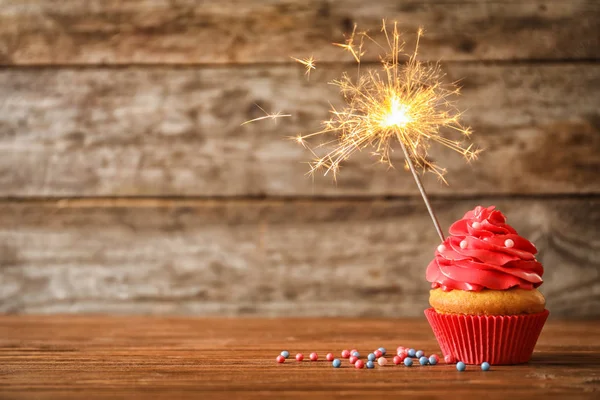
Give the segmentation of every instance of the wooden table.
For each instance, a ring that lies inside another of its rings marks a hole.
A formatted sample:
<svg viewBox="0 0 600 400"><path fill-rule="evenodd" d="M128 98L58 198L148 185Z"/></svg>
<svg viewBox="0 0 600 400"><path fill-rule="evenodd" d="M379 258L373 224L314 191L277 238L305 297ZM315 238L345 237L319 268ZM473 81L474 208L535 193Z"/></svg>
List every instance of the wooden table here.
<svg viewBox="0 0 600 400"><path fill-rule="evenodd" d="M83 399L136 397L143 398L208 398L292 398L313 399L339 397L365 399L379 397L443 398L474 397L489 399L532 398L543 395L543 399L600 399L600 321L576 322L548 321L532 360L527 366L492 366L492 370L484 373L472 365L462 374L449 365L421 367L390 366L359 370L350 367L346 359L340 369L333 369L328 361L298 363L293 358L294 353L317 351L322 359L329 350L338 355L342 349L355 347L364 355L380 345L392 350L401 345L422 349L428 353L440 351L425 319L409 320L337 319L228 319L75 316L0 316L0 399ZM284 364L277 364L274 359L283 348L293 354Z"/></svg>

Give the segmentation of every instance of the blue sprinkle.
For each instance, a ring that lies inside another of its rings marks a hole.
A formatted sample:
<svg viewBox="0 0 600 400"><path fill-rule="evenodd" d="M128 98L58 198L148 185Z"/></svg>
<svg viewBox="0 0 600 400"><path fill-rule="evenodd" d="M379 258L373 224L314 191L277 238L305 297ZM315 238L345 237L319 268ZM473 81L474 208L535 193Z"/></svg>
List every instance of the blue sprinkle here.
<svg viewBox="0 0 600 400"><path fill-rule="evenodd" d="M415 356L416 358L420 358L424 356L424 352L422 350L418 350L417 352L416 350Z"/></svg>
<svg viewBox="0 0 600 400"><path fill-rule="evenodd" d="M409 349L407 354L408 354L409 357L415 357L416 353L415 349L411 349L413 348Z"/></svg>
<svg viewBox="0 0 600 400"><path fill-rule="evenodd" d="M341 365L341 361L338 359L334 359L332 363L333 367L335 368L339 368Z"/></svg>
<svg viewBox="0 0 600 400"><path fill-rule="evenodd" d="M386 349L383 347L381 347L377 350L381 351L383 355L386 355Z"/></svg>
<svg viewBox="0 0 600 400"><path fill-rule="evenodd" d="M285 351L283 351L280 353L282 357L283 356L286 360L289 356L289 352L284 350Z"/></svg>
<svg viewBox="0 0 600 400"><path fill-rule="evenodd" d="M482 372L483 371L488 371L490 368L490 364L487 362L483 362L481 365Z"/></svg>
<svg viewBox="0 0 600 400"><path fill-rule="evenodd" d="M370 353L367 358L368 358L369 361L373 361L377 358L376 357L373 353Z"/></svg>
<svg viewBox="0 0 600 400"><path fill-rule="evenodd" d="M460 372L462 372L466 370L466 364L463 362L459 361L456 365L456 369Z"/></svg>
<svg viewBox="0 0 600 400"><path fill-rule="evenodd" d="M351 353L351 355L358 358L359 356L360 358L360 355L358 351L354 351L356 352Z"/></svg>
<svg viewBox="0 0 600 400"><path fill-rule="evenodd" d="M423 356L422 355L419 359L419 363L422 365L427 365L429 363L429 359L427 357Z"/></svg>
<svg viewBox="0 0 600 400"><path fill-rule="evenodd" d="M374 364L373 361L367 361L366 366L369 370L370 369L374 368Z"/></svg>
<svg viewBox="0 0 600 400"><path fill-rule="evenodd" d="M436 365L437 363L437 361L435 357L433 356L432 355L429 359L429 363L432 365Z"/></svg>
<svg viewBox="0 0 600 400"><path fill-rule="evenodd" d="M412 366L413 362L413 360L412 359L407 357L407 358L404 359L404 365L408 367Z"/></svg>

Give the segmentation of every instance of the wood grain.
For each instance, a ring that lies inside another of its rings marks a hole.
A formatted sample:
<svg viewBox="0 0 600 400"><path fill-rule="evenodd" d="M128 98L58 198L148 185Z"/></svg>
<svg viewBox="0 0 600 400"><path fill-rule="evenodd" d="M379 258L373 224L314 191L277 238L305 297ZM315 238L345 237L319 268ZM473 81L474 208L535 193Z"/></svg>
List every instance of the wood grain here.
<svg viewBox="0 0 600 400"><path fill-rule="evenodd" d="M5 96L0 104L0 196L313 196L413 195L417 193L410 174L401 172L403 164L400 151L393 157L400 171L388 171L367 152L354 156L342 169L336 186L330 177L305 178L310 153L284 137L319 129L319 121L328 118L329 101L338 106L342 100L328 81L339 76L345 67L335 66L315 72L308 83L301 69L294 66L200 68L48 69L0 70L0 89ZM476 163L469 165L456 154L434 146L430 156L448 169L449 188L427 174L426 185L431 194L450 195L600 193L600 110L600 90L600 64L475 65L451 64L445 67L449 80L462 79L463 95L458 100L466 111L464 121L475 128L474 142L485 151ZM262 115L255 103L268 110L292 112L293 118L262 122L241 126L242 122Z"/></svg>
<svg viewBox="0 0 600 400"><path fill-rule="evenodd" d="M0 209L0 269L0 311L31 313L100 313L295 316L419 316L427 306L429 285L423 276L438 240L421 200L315 201L253 201L85 200L3 203ZM494 201L483 198L478 200L434 201L442 226L446 227L476 205L496 204L520 233L538 246L540 260L546 268L542 290L547 296L548 307L556 317L600 317L600 243L598 239L600 220L600 201L596 199L509 199Z"/></svg>
<svg viewBox="0 0 600 400"><path fill-rule="evenodd" d="M316 351L322 357L328 352L340 353L342 349L356 347L363 355L382 345L391 351L400 345L422 349L429 354L440 351L431 330L422 316L418 319L216 319L124 317L2 316L0 320L0 397L7 399L93 399L143 397L174 399L207 398L282 399L310 399L395 397L399 394L419 399L447 399L449 394L460 398L519 399L596 399L600 389L600 323L596 321L580 322L551 319L547 322L530 364L515 366L495 366L485 373L472 366L460 374L452 364L409 368L390 364L370 370L355 370L345 361L340 369L333 369L327 361L297 363L290 358L283 364L276 364L275 357L283 348L293 353Z"/></svg>
<svg viewBox="0 0 600 400"><path fill-rule="evenodd" d="M303 57L312 54L320 61L338 61L341 53L332 48L331 42L342 42L356 22L361 29L371 30L376 39L382 39L379 30L382 18L398 22L403 32L414 33L422 25L429 31L422 41L421 54L425 59L464 60L528 60L598 59L600 55L600 28L597 22L600 16L600 8L595 0L529 0L525 2L489 0L476 2L464 0L380 0L373 2L354 0L339 1L307 0L154 1L150 0L127 1L77 0L58 1L24 0L1 0L0 5L0 63L5 65L54 64L187 64L291 62L289 56ZM378 60L376 51L365 54L365 59Z"/></svg>

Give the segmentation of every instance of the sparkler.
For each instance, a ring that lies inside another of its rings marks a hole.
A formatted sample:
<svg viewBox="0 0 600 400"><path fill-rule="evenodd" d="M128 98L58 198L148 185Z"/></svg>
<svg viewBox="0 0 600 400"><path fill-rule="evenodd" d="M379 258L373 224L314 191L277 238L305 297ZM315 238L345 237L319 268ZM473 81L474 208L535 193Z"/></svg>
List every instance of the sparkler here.
<svg viewBox="0 0 600 400"><path fill-rule="evenodd" d="M335 179L341 163L346 160L356 151L372 147L380 162L392 165L390 158L393 141L398 140L404 154L406 166L410 169L440 238L444 240L443 234L416 169L433 172L446 184L444 176L446 170L430 161L427 156L431 142L436 142L459 153L468 161L475 159L479 150L474 149L473 145L463 146L462 142L446 138L440 134L442 130L454 131L465 137L472 135L470 128L463 126L460 120L461 113L449 98L460 93L456 83L443 84L443 75L438 64L431 65L417 60L419 40L423 33L419 29L414 50L410 55L403 51L404 45L395 22L390 33L384 19L381 30L385 36L387 47L372 39L367 32L356 33L356 27L345 43L335 45L350 53L359 65L358 78L352 79L347 73L330 83L338 87L346 103L342 110L330 109L331 118L322 123L323 129L306 135L298 135L294 139L310 151L315 158L310 164L310 174L325 168L325 175L331 171ZM382 49L380 68L361 73L360 66L365 41L371 41ZM315 136L334 134L338 137L312 148L307 141ZM315 149L336 143L333 149L320 158ZM312 65L299 60L306 66Z"/></svg>
<svg viewBox="0 0 600 400"><path fill-rule="evenodd" d="M303 59L299 59L294 57L290 57L294 60L305 66L306 71L305 72L305 76L306 74L308 80L310 77L311 70L317 69L316 68L315 61L312 55L310 57Z"/></svg>

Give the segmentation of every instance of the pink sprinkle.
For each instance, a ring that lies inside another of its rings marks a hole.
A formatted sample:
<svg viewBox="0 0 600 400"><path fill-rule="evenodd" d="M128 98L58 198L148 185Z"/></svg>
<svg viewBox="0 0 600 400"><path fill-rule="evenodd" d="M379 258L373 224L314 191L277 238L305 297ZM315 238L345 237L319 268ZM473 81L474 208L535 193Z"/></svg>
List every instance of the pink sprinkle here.
<svg viewBox="0 0 600 400"><path fill-rule="evenodd" d="M304 358L303 354L301 353L297 353L295 357L297 361L302 361Z"/></svg>
<svg viewBox="0 0 600 400"><path fill-rule="evenodd" d="M334 357L335 356L331 353L327 353L326 358L327 361L333 361Z"/></svg>
<svg viewBox="0 0 600 400"><path fill-rule="evenodd" d="M349 358L351 354L350 351L346 349L347 350L343 350L341 353L342 358Z"/></svg>
<svg viewBox="0 0 600 400"><path fill-rule="evenodd" d="M437 247L437 251L441 253L445 251L446 249L446 247L442 244L441 244Z"/></svg>
<svg viewBox="0 0 600 400"><path fill-rule="evenodd" d="M352 356L349 357L349 362L352 364L354 364L358 361L358 357Z"/></svg>
<svg viewBox="0 0 600 400"><path fill-rule="evenodd" d="M433 354L429 357L433 357L436 361L437 362L439 362L439 356L437 354Z"/></svg>
<svg viewBox="0 0 600 400"><path fill-rule="evenodd" d="M450 364L454 363L455 360L453 356L448 354L444 358L445 363Z"/></svg>
<svg viewBox="0 0 600 400"><path fill-rule="evenodd" d="M360 369L362 369L364 366L364 362L361 360L357 360L354 364L355 368Z"/></svg>
<svg viewBox="0 0 600 400"><path fill-rule="evenodd" d="M278 355L280 356L277 356L276 361L279 363L284 363L285 361L285 357L281 356L283 355Z"/></svg>
<svg viewBox="0 0 600 400"><path fill-rule="evenodd" d="M311 355L309 356L311 361L317 361L318 359L318 354L315 352L309 354Z"/></svg>
<svg viewBox="0 0 600 400"><path fill-rule="evenodd" d="M476 221L477 222L473 222L472 227L475 229L480 229L481 227L481 223L480 223Z"/></svg>
<svg viewBox="0 0 600 400"><path fill-rule="evenodd" d="M400 365L398 364L402 363L403 360L404 359L399 356L395 356L393 359L393 363L396 365Z"/></svg>
<svg viewBox="0 0 600 400"><path fill-rule="evenodd" d="M504 243L505 247L510 248L514 247L514 241L510 239L506 239Z"/></svg>
<svg viewBox="0 0 600 400"><path fill-rule="evenodd" d="M466 240L462 240L460 243L460 245L461 249L465 249L468 245L467 241Z"/></svg>
<svg viewBox="0 0 600 400"><path fill-rule="evenodd" d="M384 357L379 357L377 361L380 366L383 366L387 364L387 359Z"/></svg>

